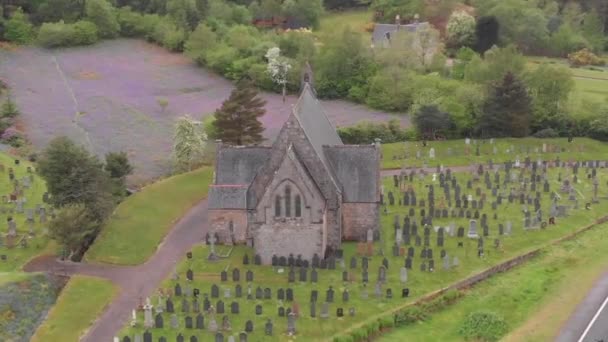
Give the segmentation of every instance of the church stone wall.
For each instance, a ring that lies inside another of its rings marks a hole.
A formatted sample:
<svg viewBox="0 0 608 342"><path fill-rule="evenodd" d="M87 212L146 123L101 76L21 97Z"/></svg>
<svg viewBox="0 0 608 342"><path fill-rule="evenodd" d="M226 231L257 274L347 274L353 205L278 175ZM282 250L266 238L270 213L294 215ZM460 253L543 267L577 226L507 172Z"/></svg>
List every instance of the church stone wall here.
<svg viewBox="0 0 608 342"><path fill-rule="evenodd" d="M301 255L303 259L311 260L316 252L319 256L323 256L323 243L322 224L277 224L262 224L254 231L254 243L256 254L260 254L263 264L271 264L273 255L288 257L291 253L295 257Z"/></svg>
<svg viewBox="0 0 608 342"><path fill-rule="evenodd" d="M226 244L232 244L231 233L229 229L231 220L233 224L233 231L235 243L239 244L243 244L246 242L247 226L248 223L246 210L228 209L222 209L220 210L208 210L208 219L211 227L211 231L217 232L219 239L219 243Z"/></svg>
<svg viewBox="0 0 608 342"><path fill-rule="evenodd" d="M376 203L342 203L342 216L343 238L345 240L365 241L368 228L369 229L377 230L379 227L379 205Z"/></svg>

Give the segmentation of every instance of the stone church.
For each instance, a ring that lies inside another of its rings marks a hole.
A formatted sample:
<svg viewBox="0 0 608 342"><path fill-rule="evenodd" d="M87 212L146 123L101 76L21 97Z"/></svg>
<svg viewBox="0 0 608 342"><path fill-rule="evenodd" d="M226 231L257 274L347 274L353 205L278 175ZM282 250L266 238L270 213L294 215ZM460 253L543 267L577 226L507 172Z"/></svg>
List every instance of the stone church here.
<svg viewBox="0 0 608 342"><path fill-rule="evenodd" d="M379 226L380 196L380 160L381 154L379 142L369 145L344 145L317 99L311 86L305 81L301 95L272 146L227 146L218 141L214 181L209 190L208 215L211 231L217 234L220 244L246 244L252 246L265 264L269 264L273 256L301 255L303 259L311 260L315 253L324 258L340 248L342 241L348 240L365 241L368 229L377 230Z"/></svg>

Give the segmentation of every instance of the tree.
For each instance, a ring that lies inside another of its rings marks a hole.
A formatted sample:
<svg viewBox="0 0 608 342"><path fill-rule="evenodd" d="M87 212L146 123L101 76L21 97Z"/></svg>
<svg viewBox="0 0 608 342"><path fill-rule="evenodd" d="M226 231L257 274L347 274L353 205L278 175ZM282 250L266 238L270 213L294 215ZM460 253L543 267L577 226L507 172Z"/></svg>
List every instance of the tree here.
<svg viewBox="0 0 608 342"><path fill-rule="evenodd" d="M378 18L383 22L394 22L396 16L399 15L403 20L407 21L413 19L418 14L422 13L426 3L422 0L374 0L371 5L372 10L379 14L382 17Z"/></svg>
<svg viewBox="0 0 608 342"><path fill-rule="evenodd" d="M133 172L133 168L130 163L126 152L122 151L120 152L111 152L105 155L105 165L104 167L105 171L109 173L110 177L116 179L122 179L124 178Z"/></svg>
<svg viewBox="0 0 608 342"><path fill-rule="evenodd" d="M168 0L166 7L168 15L183 29L188 31L192 31L197 26L199 21L201 17L201 14L198 9L194 0Z"/></svg>
<svg viewBox="0 0 608 342"><path fill-rule="evenodd" d="M191 171L194 166L201 162L207 138L206 134L203 131L200 123L193 120L188 115L178 118L176 123L174 133L174 138L173 155L176 169L179 171Z"/></svg>
<svg viewBox="0 0 608 342"><path fill-rule="evenodd" d="M311 28L316 29L319 27L319 20L324 11L322 0L285 0L282 5L282 12L286 17L295 19L300 23Z"/></svg>
<svg viewBox="0 0 608 342"><path fill-rule="evenodd" d="M510 72L517 76L521 75L525 69L526 61L523 55L519 52L515 46L511 45L504 48L495 47L487 51L484 55L484 60L478 56L474 56L465 67L465 80L488 85L494 82L501 80L506 73Z"/></svg>
<svg viewBox="0 0 608 342"><path fill-rule="evenodd" d="M39 158L38 165L39 174L46 182L48 191L51 196L51 203L58 208L68 205L81 204L85 206L92 220L101 224L110 214L115 204L111 190L111 183L108 175L103 169L103 165L96 156L92 155L84 148L75 144L66 137L59 137L52 140Z"/></svg>
<svg viewBox="0 0 608 342"><path fill-rule="evenodd" d="M242 80L237 85L235 89L231 92L230 96L214 114L218 137L225 143L235 145L241 145L258 144L263 140L262 133L265 129L259 119L266 113L264 108L266 101L258 97L258 91L247 81Z"/></svg>
<svg viewBox="0 0 608 342"><path fill-rule="evenodd" d="M585 14L582 26L581 31L586 40L590 43L594 51L599 53L603 51L605 46L606 40L604 33L604 24L601 19L597 12L593 11Z"/></svg>
<svg viewBox="0 0 608 342"><path fill-rule="evenodd" d="M63 207L59 212L56 217L49 222L49 236L63 246L68 253L68 258L71 259L75 256L82 255L83 241L87 241L93 236L95 236L99 226L96 222L92 221L89 213L83 205L76 204Z"/></svg>
<svg viewBox="0 0 608 342"><path fill-rule="evenodd" d="M16 117L20 113L18 108L16 104L12 99L12 97L10 93L9 93L6 100L2 105L0 109L0 117L5 118L12 118Z"/></svg>
<svg viewBox="0 0 608 342"><path fill-rule="evenodd" d="M492 16L483 16L478 19L475 30L476 43L475 44L475 49L478 53L483 54L488 50L498 43L499 24L496 18Z"/></svg>
<svg viewBox="0 0 608 342"><path fill-rule="evenodd" d="M543 64L525 75L525 80L532 98L534 113L532 123L532 127L534 131L546 128L553 128L559 131L565 129L569 96L574 88L574 81L572 77L572 73L568 68Z"/></svg>
<svg viewBox="0 0 608 342"><path fill-rule="evenodd" d="M116 15L115 10L112 6L111 3L106 0L87 0L86 2L85 11L87 19L96 25L98 29L98 33L101 38L112 38L117 36L120 28Z"/></svg>
<svg viewBox="0 0 608 342"><path fill-rule="evenodd" d="M414 117L414 122L419 132L424 138L433 140L441 130L444 134L450 128L451 122L450 115L446 112L442 112L436 105L426 105L421 107Z"/></svg>
<svg viewBox="0 0 608 342"><path fill-rule="evenodd" d="M196 28L189 36L185 44L185 51L186 55L194 60L201 65L206 65L207 61L207 52L215 49L218 43L218 38L216 33L208 26L204 23L200 23Z"/></svg>
<svg viewBox="0 0 608 342"><path fill-rule="evenodd" d="M281 50L277 47L273 47L268 50L265 56L268 61L267 69L270 76L273 81L277 84L282 87L283 102L285 102L286 90L286 84L287 86L289 72L292 66L286 58L280 55Z"/></svg>
<svg viewBox="0 0 608 342"><path fill-rule="evenodd" d="M4 36L6 40L20 44L24 44L28 43L32 41L34 37L34 31L33 26L28 20L26 16L23 12L21 8L16 9L9 20L5 23Z"/></svg>
<svg viewBox="0 0 608 342"><path fill-rule="evenodd" d="M501 81L492 85L485 103L484 102L483 111L478 124L483 138L496 137L505 137L509 136L518 137L524 137L528 135L530 131L530 127L532 108L531 100L525 87L522 82L517 79L513 73L508 72Z"/></svg>
<svg viewBox="0 0 608 342"><path fill-rule="evenodd" d="M475 29L476 25L475 18L466 12L464 11L454 11L451 15L448 21L446 29L447 33L447 42L450 47L457 48L464 46L470 46L474 43L475 37Z"/></svg>

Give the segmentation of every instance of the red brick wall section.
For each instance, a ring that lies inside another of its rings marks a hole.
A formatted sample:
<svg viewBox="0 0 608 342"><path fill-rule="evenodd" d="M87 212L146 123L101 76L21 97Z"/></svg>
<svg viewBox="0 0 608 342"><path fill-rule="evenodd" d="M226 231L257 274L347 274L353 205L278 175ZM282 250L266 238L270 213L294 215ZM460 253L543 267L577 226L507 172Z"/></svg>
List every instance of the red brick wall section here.
<svg viewBox="0 0 608 342"><path fill-rule="evenodd" d="M247 214L246 210L209 210L208 215L211 231L217 232L219 236L219 243L226 244L231 244L232 242L230 237L229 224L230 220L233 222L235 241L238 244L243 244L246 242L247 226Z"/></svg>
<svg viewBox="0 0 608 342"><path fill-rule="evenodd" d="M376 203L342 203L342 217L343 239L353 241L361 241L366 239L367 231L370 228L376 230L379 226L379 205Z"/></svg>

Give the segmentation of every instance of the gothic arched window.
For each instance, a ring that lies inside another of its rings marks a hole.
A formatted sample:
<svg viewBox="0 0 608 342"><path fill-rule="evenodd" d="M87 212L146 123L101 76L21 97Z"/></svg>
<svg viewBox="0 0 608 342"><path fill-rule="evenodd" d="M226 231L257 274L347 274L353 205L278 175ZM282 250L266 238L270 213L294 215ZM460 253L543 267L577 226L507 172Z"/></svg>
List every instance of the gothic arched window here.
<svg viewBox="0 0 608 342"><path fill-rule="evenodd" d="M295 201L295 217L301 217L301 199L300 195L296 195L295 198L294 203Z"/></svg>
<svg viewBox="0 0 608 342"><path fill-rule="evenodd" d="M285 216L287 217L291 217L291 190L289 186L288 185L285 189Z"/></svg>
<svg viewBox="0 0 608 342"><path fill-rule="evenodd" d="M277 195L275 198L275 217L280 217L281 215L281 201L280 196Z"/></svg>

